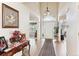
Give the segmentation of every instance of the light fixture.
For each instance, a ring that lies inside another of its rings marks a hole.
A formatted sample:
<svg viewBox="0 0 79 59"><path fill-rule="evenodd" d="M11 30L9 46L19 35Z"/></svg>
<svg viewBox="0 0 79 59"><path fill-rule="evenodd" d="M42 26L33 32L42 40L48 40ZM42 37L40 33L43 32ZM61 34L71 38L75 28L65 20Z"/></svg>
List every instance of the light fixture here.
<svg viewBox="0 0 79 59"><path fill-rule="evenodd" d="M47 4L46 11L44 15L46 16L50 14L50 12L48 6L48 2Z"/></svg>

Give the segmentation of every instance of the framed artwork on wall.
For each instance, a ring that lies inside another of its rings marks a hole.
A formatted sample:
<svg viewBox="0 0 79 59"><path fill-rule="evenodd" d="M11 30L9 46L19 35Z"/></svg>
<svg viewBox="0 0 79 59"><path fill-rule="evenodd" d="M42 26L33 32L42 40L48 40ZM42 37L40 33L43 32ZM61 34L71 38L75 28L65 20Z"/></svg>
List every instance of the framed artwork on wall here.
<svg viewBox="0 0 79 59"><path fill-rule="evenodd" d="M6 41L4 36L0 37L0 51L3 51L8 48L8 45Z"/></svg>
<svg viewBox="0 0 79 59"><path fill-rule="evenodd" d="M19 28L19 11L18 11L15 9L5 4L2 4L2 28Z"/></svg>

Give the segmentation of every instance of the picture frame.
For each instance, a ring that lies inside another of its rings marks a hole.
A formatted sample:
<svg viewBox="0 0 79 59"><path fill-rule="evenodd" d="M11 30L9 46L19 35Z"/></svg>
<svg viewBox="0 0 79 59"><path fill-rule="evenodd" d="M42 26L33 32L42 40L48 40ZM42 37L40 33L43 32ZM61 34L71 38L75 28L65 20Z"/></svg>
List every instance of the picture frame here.
<svg viewBox="0 0 79 59"><path fill-rule="evenodd" d="M6 41L4 36L3 36L1 37L0 38L0 52L1 52L8 48L8 46L7 41Z"/></svg>
<svg viewBox="0 0 79 59"><path fill-rule="evenodd" d="M2 28L19 28L19 11L3 3L2 4Z"/></svg>

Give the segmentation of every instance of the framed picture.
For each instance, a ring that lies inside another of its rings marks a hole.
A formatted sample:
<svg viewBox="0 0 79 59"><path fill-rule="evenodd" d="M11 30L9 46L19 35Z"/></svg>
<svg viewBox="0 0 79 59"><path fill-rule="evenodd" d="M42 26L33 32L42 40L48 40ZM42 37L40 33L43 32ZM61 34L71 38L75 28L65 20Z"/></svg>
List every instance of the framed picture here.
<svg viewBox="0 0 79 59"><path fill-rule="evenodd" d="M18 11L15 9L5 4L2 4L2 27L5 28L19 28L19 11Z"/></svg>
<svg viewBox="0 0 79 59"><path fill-rule="evenodd" d="M0 51L3 51L8 48L8 46L4 36L3 36L1 37L0 38Z"/></svg>

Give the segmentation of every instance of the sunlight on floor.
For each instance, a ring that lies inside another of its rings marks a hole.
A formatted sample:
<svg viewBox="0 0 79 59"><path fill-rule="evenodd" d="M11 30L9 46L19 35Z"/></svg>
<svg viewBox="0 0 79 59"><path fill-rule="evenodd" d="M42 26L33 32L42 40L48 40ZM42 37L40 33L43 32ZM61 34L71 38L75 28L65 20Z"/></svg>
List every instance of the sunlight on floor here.
<svg viewBox="0 0 79 59"><path fill-rule="evenodd" d="M66 40L60 42L56 42L56 40L53 40L54 48L55 50L55 54L58 56L66 56Z"/></svg>

